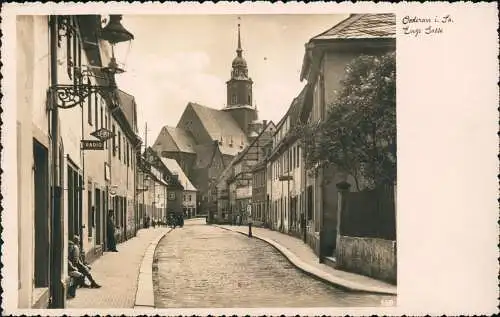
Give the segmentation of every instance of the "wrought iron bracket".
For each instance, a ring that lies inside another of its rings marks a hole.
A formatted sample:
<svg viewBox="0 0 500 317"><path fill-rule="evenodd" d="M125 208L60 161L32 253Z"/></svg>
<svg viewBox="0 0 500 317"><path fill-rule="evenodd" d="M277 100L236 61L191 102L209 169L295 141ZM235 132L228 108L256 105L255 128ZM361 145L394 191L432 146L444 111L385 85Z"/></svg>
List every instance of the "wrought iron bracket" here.
<svg viewBox="0 0 500 317"><path fill-rule="evenodd" d="M71 20L71 16L63 15L59 15L58 17L57 15L58 36L58 46L61 47L61 45L62 37L66 37L71 35L75 35L77 34L77 30L74 25L73 25Z"/></svg>
<svg viewBox="0 0 500 317"><path fill-rule="evenodd" d="M112 85L110 86L90 85L86 84L80 85L72 85L59 84L49 88L47 99L48 97L49 110L51 110L55 107L66 109L81 105L88 98L95 94L99 94L105 98L114 97L116 91L116 87Z"/></svg>

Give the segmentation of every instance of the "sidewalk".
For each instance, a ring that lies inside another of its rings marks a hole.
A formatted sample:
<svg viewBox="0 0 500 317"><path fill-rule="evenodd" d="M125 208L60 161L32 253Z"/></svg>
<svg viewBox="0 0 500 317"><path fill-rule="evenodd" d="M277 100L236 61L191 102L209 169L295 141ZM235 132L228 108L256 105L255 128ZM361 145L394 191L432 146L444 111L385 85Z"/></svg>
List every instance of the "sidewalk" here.
<svg viewBox="0 0 500 317"><path fill-rule="evenodd" d="M252 233L253 237L260 239L272 245L286 257L299 269L320 279L335 285L354 291L360 291L396 295L397 286L365 276L335 269L325 264L319 263L318 258L310 247L300 239L278 232L264 228L252 227ZM240 226L214 225L218 227L247 235L248 233L248 226Z"/></svg>
<svg viewBox="0 0 500 317"><path fill-rule="evenodd" d="M164 227L160 228L154 228L142 229L138 231L137 236L117 245L118 252L106 252L91 264L91 274L102 287L98 289L78 288L76 294L75 298L67 300L67 308L133 308L135 301L138 282L139 270L145 253L151 243L168 232L169 228Z"/></svg>

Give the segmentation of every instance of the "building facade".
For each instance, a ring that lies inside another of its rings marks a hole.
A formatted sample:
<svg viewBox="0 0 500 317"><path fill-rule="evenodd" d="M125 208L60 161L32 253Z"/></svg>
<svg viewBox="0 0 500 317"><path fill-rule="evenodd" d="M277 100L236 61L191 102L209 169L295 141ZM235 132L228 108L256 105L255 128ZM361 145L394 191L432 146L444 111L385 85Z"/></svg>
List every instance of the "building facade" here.
<svg viewBox="0 0 500 317"><path fill-rule="evenodd" d="M176 176L179 182L183 186L182 197L182 209L184 217L190 218L197 216L197 201L196 197L197 193L197 189L193 186L176 160L161 157L161 161L166 168L174 175Z"/></svg>
<svg viewBox="0 0 500 317"><path fill-rule="evenodd" d="M17 45L17 128L18 188L20 200L18 206L18 307L26 308L64 307L66 299L68 240L79 234L83 253L90 262L105 251L106 242L105 227L107 211L114 201L121 207L122 226L127 229L125 237L135 234L134 208L135 204L135 161L129 159L141 142L134 130L135 105L125 104L123 100L104 93L81 94L67 87L78 87L84 83L82 74L87 70L93 74L85 84L109 86L109 77L99 80L100 68L109 64L110 56L110 44L102 39L101 17L97 15L73 16L38 16L18 16L16 21ZM119 161L114 160L112 154L113 149L111 139L98 144L95 132L109 129L113 125L118 126L123 136ZM123 200L113 200L114 184L124 184L116 187L116 192ZM86 141L92 141L93 146L84 145ZM127 116L124 112L132 113L132 118Z"/></svg>
<svg viewBox="0 0 500 317"><path fill-rule="evenodd" d="M306 228L301 219L306 217L303 205L304 197L303 174L302 172L304 167L302 158L300 142L297 136L293 132L297 126L303 124L304 116L304 106L309 95L309 90L307 84L293 101L285 115L280 121L273 136L271 149L267 161L269 174L268 179L267 195L269 196L271 227L282 232L301 236L301 232Z"/></svg>
<svg viewBox="0 0 500 317"><path fill-rule="evenodd" d="M314 37L307 43L300 78L307 81L312 93L312 102L305 105L309 112L308 123L315 123L320 122L326 118L329 105L333 103L336 97L336 91L341 87L347 65L355 58L363 54L376 55L395 50L395 16L391 14L353 14L328 30ZM337 221L337 211L338 191L335 185L343 180L353 184L353 178L337 171L332 167L319 169L315 174L306 173L305 187L306 191L306 209L308 213L307 232L308 242L319 256L333 256L335 250Z"/></svg>
<svg viewBox="0 0 500 317"><path fill-rule="evenodd" d="M214 184L216 191L220 193L218 205L217 216L219 220L226 221L234 223L238 215L246 222L246 216L252 209L253 204L252 199L253 191L252 187L253 175L253 167L264 159L266 154L264 146L271 140L271 137L274 132L275 126L273 122L266 122L265 126L260 125L260 131L256 132L252 135L252 141L250 145L243 149L229 164L218 179Z"/></svg>

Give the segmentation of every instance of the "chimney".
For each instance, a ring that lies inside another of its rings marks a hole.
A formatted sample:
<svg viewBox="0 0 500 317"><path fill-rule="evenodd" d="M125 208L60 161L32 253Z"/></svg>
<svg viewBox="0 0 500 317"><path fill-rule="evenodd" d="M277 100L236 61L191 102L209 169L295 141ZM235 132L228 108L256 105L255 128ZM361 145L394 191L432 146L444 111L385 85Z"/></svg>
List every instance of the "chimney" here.
<svg viewBox="0 0 500 317"><path fill-rule="evenodd" d="M265 128L267 125L267 120L263 120L263 127Z"/></svg>

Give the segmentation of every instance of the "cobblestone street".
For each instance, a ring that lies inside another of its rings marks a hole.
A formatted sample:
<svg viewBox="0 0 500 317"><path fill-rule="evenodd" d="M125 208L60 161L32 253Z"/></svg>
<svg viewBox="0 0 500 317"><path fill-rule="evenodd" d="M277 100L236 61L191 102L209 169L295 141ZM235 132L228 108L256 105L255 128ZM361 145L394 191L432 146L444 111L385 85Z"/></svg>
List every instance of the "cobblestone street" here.
<svg viewBox="0 0 500 317"><path fill-rule="evenodd" d="M380 306L383 299L395 299L393 296L346 292L310 277L297 269L284 257L270 245L258 239L250 239L240 234L204 224L204 220L187 221L185 226L174 230L161 240L156 250L153 271L155 298L155 307L160 308L225 307L283 307Z"/></svg>

